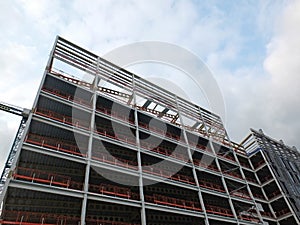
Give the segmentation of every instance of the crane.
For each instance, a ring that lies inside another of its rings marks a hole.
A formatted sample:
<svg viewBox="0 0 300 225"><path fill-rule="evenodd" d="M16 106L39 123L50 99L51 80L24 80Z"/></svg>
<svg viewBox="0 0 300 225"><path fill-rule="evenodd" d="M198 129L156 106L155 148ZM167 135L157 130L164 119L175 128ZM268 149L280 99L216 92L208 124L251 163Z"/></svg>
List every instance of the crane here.
<svg viewBox="0 0 300 225"><path fill-rule="evenodd" d="M31 111L32 110L11 105L6 103L0 102L0 110L17 115L22 117L22 118L17 134L15 138L11 149L2 173L0 180L0 194L2 193L6 180L10 177L11 169L12 166L17 152L24 132L26 126L26 122L28 118Z"/></svg>
<svg viewBox="0 0 300 225"><path fill-rule="evenodd" d="M27 118L30 112L30 110L25 108L23 108L16 106L11 105L7 103L1 102L0 103L0 110L10 113L20 116L24 117L22 118Z"/></svg>

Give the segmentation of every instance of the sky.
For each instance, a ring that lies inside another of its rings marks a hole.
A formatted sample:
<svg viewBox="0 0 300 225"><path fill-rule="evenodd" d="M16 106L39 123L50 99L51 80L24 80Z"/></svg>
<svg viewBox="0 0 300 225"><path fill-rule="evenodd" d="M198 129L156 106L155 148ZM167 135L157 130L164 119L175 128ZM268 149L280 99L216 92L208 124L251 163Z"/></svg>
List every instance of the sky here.
<svg viewBox="0 0 300 225"><path fill-rule="evenodd" d="M300 1L266 0L245 1L189 0L176 1L170 0L138 1L104 0L98 1L72 0L68 1L48 0L12 0L10 1L0 1L0 101L26 108L31 108L43 74L55 37L59 35L101 56L121 46L142 41L157 41L175 44L197 55L211 70L223 96L226 112L223 120L232 141L239 142L249 133L249 128L262 129L268 135L300 149L300 119L300 87ZM4 164L16 133L20 121L19 117L0 111L0 167ZM192 101L201 106L206 105L196 87L178 83L182 91L191 91ZM172 71L158 67L154 69L156 78L168 80ZM151 75L151 69L137 66L128 68L147 78Z"/></svg>

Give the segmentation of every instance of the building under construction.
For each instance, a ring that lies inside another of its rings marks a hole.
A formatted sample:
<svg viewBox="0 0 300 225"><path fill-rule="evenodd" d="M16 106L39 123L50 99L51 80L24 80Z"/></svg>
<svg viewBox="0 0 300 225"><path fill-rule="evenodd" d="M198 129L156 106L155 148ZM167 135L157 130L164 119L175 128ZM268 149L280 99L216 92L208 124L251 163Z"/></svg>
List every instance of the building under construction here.
<svg viewBox="0 0 300 225"><path fill-rule="evenodd" d="M253 131L240 145L230 141L220 117L145 80L60 37L57 37L42 79L32 110L26 111L2 104L0 109L24 116L1 177L1 211L0 224L18 224L26 225L49 224L124 225L246 225L255 224L288 225L300 224L299 220L300 172L299 155L297 151L267 137L261 132Z"/></svg>
<svg viewBox="0 0 300 225"><path fill-rule="evenodd" d="M244 146L249 158L252 163L256 178L260 181L259 185L261 190L261 197L257 196L256 202L263 206L265 213L271 214L278 218L278 224L300 224L300 154L295 147L290 147L286 145L281 141L277 141L265 135L261 130L259 131L251 130L251 134L241 143ZM262 198L265 201L261 201Z"/></svg>

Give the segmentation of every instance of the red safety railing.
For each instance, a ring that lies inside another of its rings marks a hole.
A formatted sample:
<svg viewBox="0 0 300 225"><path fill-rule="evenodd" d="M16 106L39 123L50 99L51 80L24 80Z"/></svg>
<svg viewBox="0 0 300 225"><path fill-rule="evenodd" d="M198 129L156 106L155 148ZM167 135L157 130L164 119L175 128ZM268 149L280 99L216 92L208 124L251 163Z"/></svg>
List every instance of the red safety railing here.
<svg viewBox="0 0 300 225"><path fill-rule="evenodd" d="M43 109L39 108L35 110L35 112L38 116L39 115L55 120L69 125L87 130L91 129L90 128L90 123L87 121L80 120L75 118L57 113L46 109Z"/></svg>
<svg viewBox="0 0 300 225"><path fill-rule="evenodd" d="M209 164L207 164L203 162L202 161L202 160L197 159L193 159L194 165L209 169L214 171L219 172L219 171L218 167L214 164L213 163Z"/></svg>
<svg viewBox="0 0 300 225"><path fill-rule="evenodd" d="M247 191L243 190L239 190L237 191L233 191L231 192L230 190L230 194L231 196L235 196L237 197L246 199L251 200L252 200L252 199Z"/></svg>
<svg viewBox="0 0 300 225"><path fill-rule="evenodd" d="M58 89L51 88L44 86L42 89L43 91L57 96L72 102L76 103L80 105L83 105L87 107L91 108L92 103L84 99L77 97L79 96L74 96L70 94L63 92L62 89L58 90Z"/></svg>
<svg viewBox="0 0 300 225"><path fill-rule="evenodd" d="M249 221L252 222L256 223L260 222L259 218L255 217L251 215L240 215L237 217L241 220Z"/></svg>
<svg viewBox="0 0 300 225"><path fill-rule="evenodd" d="M263 194L259 194L252 191L253 196L260 199L265 200L265 196L264 198Z"/></svg>
<svg viewBox="0 0 300 225"><path fill-rule="evenodd" d="M185 144L186 142L182 139L181 138L179 135L175 134L172 133L167 131L154 126L149 126L149 124L139 121L139 126L145 129L153 132L162 136L162 137L166 137L165 136L176 141L179 141Z"/></svg>
<svg viewBox="0 0 300 225"><path fill-rule="evenodd" d="M278 219L279 216L280 217L284 216L291 213L292 212L288 209L290 208L286 208L284 209L283 209L279 211L275 212L275 213Z"/></svg>
<svg viewBox="0 0 300 225"><path fill-rule="evenodd" d="M80 221L80 216L63 215L52 213L39 212L17 211L9 210L5 210L2 215L3 220L0 220L0 224L21 225L57 225L78 224Z"/></svg>
<svg viewBox="0 0 300 225"><path fill-rule="evenodd" d="M144 166L143 168L143 172L155 175L166 178L177 181L187 183L192 185L196 185L196 184L193 178L189 176L184 175L176 173L177 174L173 174L173 172L168 171L158 168L150 166Z"/></svg>
<svg viewBox="0 0 300 225"><path fill-rule="evenodd" d="M70 141L55 139L57 138L52 138L30 133L27 137L26 136L25 142L43 147L48 148L59 151L74 155L86 157L86 154L82 153L77 146L77 145L67 143ZM88 151L86 150L85 150L86 152Z"/></svg>
<svg viewBox="0 0 300 225"><path fill-rule="evenodd" d="M129 189L131 188L121 187L115 186L110 184L106 184L94 185L90 184L89 187L89 191L102 194L105 195L109 195L111 196L123 198L136 200L140 200L139 195L140 194L134 193Z"/></svg>
<svg viewBox="0 0 300 225"><path fill-rule="evenodd" d="M196 211L202 211L200 204L197 202L186 200L178 198L171 197L155 194L152 196L145 195L145 199L147 202L151 202L157 204L164 205L172 207L181 208Z"/></svg>
<svg viewBox="0 0 300 225"><path fill-rule="evenodd" d="M18 225L58 225L61 223L50 223L38 222L36 223L32 222L28 222L12 221L4 220L0 219L0 224ZM65 224L64 222L63 224Z"/></svg>
<svg viewBox="0 0 300 225"><path fill-rule="evenodd" d="M223 187L224 186L219 185L207 180L199 180L199 186L201 186L201 187L213 190L220 192L226 193L225 192L225 191Z"/></svg>
<svg viewBox="0 0 300 225"><path fill-rule="evenodd" d="M272 193L268 195L268 199L270 200L275 198L281 195L281 193L279 189L278 189Z"/></svg>
<svg viewBox="0 0 300 225"><path fill-rule="evenodd" d="M271 175L267 175L269 176L264 176L261 178L260 179L260 180L262 184L267 182L273 179L273 176Z"/></svg>
<svg viewBox="0 0 300 225"><path fill-rule="evenodd" d="M260 214L264 217L274 218L273 214L270 212L260 211Z"/></svg>
<svg viewBox="0 0 300 225"><path fill-rule="evenodd" d="M101 113L105 114L114 118L127 122L131 123L129 124L134 124L134 120L133 119L128 116L130 115L125 115L115 111L113 111L110 109L108 109L102 106L97 106L96 111L100 112Z"/></svg>
<svg viewBox="0 0 300 225"><path fill-rule="evenodd" d="M116 221L112 221L100 219L96 219L96 215L94 219L93 216L90 216L88 215L86 219L86 225L96 225L94 224L99 225L141 225L138 223L131 223Z"/></svg>
<svg viewBox="0 0 300 225"><path fill-rule="evenodd" d="M193 147L191 148L199 149L203 151L209 152L212 153L212 150L210 148L206 147L203 145L190 141L189 142L189 146Z"/></svg>
<svg viewBox="0 0 300 225"><path fill-rule="evenodd" d="M21 167L17 167L15 171L14 170L13 178L18 180L22 180L39 183L63 187L72 189L81 190L83 189L83 183L81 182L76 182L71 180L71 177L48 172L35 169Z"/></svg>
<svg viewBox="0 0 300 225"><path fill-rule="evenodd" d="M100 124L96 125L96 129L95 132L100 135L103 136L113 139L128 143L128 144L135 145L136 145L136 139L132 137L130 137L122 133L126 133L126 132L119 129L117 134L109 127L108 126L106 127L103 125L98 125Z"/></svg>
<svg viewBox="0 0 300 225"><path fill-rule="evenodd" d="M258 181L254 178L248 177L250 176L245 175L247 181L258 184Z"/></svg>
<svg viewBox="0 0 300 225"><path fill-rule="evenodd" d="M143 141L142 140L140 144L141 146L141 147L147 150L151 151L167 156L180 160L185 162L189 162L189 159L187 154L177 153L179 152L174 152L174 149L170 148L166 146L159 146Z"/></svg>
<svg viewBox="0 0 300 225"><path fill-rule="evenodd" d="M67 176L60 175L53 173L39 170L35 169L21 167L17 167L13 175L14 180L15 179L24 180L34 182L60 186L68 188L70 184L71 180L71 177Z"/></svg>
<svg viewBox="0 0 300 225"><path fill-rule="evenodd" d="M234 151L242 155L247 155L243 146L234 142L231 142L232 148L233 146Z"/></svg>
<svg viewBox="0 0 300 225"><path fill-rule="evenodd" d="M217 142L223 145L228 147L232 147L232 146L231 142L223 138L227 138L225 136L225 134L223 134L224 136L222 137L222 133L221 135L216 133L211 133L210 131L209 136L210 136Z"/></svg>
<svg viewBox="0 0 300 225"><path fill-rule="evenodd" d="M227 155L218 154L219 157L226 159L231 161L236 162L235 158L232 156L227 154Z"/></svg>
<svg viewBox="0 0 300 225"><path fill-rule="evenodd" d="M254 169L256 169L265 164L266 163L265 160L263 160L259 161L258 163L256 163L254 167L256 168Z"/></svg>
<svg viewBox="0 0 300 225"><path fill-rule="evenodd" d="M234 177L240 179L244 180L243 179L243 178L241 174L235 172L229 171L231 172L223 172L223 174Z"/></svg>
<svg viewBox="0 0 300 225"><path fill-rule="evenodd" d="M209 213L218 215L228 217L234 217L234 216L231 211L231 210L217 206L211 205L206 205L205 208L206 208L206 212Z"/></svg>
<svg viewBox="0 0 300 225"><path fill-rule="evenodd" d="M70 77L70 75L66 76L61 73L65 73L64 72L60 70L58 71L54 69L56 68L51 68L49 71L51 74L61 78L67 81L75 84L78 85L86 87L90 89L92 85L91 83L86 82L82 80L77 79L73 77ZM56 54L58 53L57 51Z"/></svg>
<svg viewBox="0 0 300 225"><path fill-rule="evenodd" d="M91 158L98 161L111 164L114 165L124 167L129 169L138 170L138 166L137 162L133 161L125 160L126 159L117 158L112 155L101 152L97 152L99 153L93 153L93 154Z"/></svg>
<svg viewBox="0 0 300 225"><path fill-rule="evenodd" d="M205 131L200 129L194 128L190 126L186 125L182 126L187 130L194 132L197 132L195 133L199 134L204 137L208 138L209 136L209 134ZM180 126L179 124L178 126Z"/></svg>
<svg viewBox="0 0 300 225"><path fill-rule="evenodd" d="M244 162L240 162L240 165L246 168L252 169L250 165L251 164L248 164Z"/></svg>

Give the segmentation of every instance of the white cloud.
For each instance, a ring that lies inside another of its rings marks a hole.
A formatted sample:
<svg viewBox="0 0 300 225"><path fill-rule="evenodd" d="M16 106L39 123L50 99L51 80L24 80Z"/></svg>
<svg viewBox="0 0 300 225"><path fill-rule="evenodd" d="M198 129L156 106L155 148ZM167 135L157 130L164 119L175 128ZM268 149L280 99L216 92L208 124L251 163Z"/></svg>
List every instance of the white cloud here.
<svg viewBox="0 0 300 225"><path fill-rule="evenodd" d="M14 43L8 43L5 49L0 52L0 61L1 75L3 80L0 84L0 100L13 103L17 105L22 105L25 107L31 107L33 95L33 91L37 91L30 88L37 85L37 81L40 80L40 73L36 73L35 70L37 68L43 68L36 63L40 62L36 60L37 51L35 47L27 46L13 42ZM30 92L27 91L30 90Z"/></svg>
<svg viewBox="0 0 300 225"><path fill-rule="evenodd" d="M300 124L299 120L300 110L300 91L299 87L300 83L300 38L299 40L300 32L299 28L300 20L300 16L299 12L300 8L300 1L296 1L287 7L283 13L281 22L279 24L279 29L268 45L268 55L264 63L265 68L271 77L271 83L270 83L268 99L270 103L267 105L269 112L272 112L269 122L273 124L274 131L274 135L279 138L282 138L288 142L293 142L299 146L300 145L298 135L300 132ZM268 128L271 130L272 127Z"/></svg>
<svg viewBox="0 0 300 225"><path fill-rule="evenodd" d="M300 81L300 47L300 39L299 41L300 32L298 28L300 21L299 11L300 9L300 2L296 1L284 8L281 13L277 15L280 20L275 17L273 27L267 29L274 31L271 39L266 45L266 56L263 62L261 62L262 68L258 65L254 67L250 67L246 64L232 71L222 65L222 56L226 53L220 52L214 55L210 58L208 63L215 69L217 74L223 74L217 77L221 84L221 87L224 93L227 106L227 126L230 136L235 140L239 140L245 136L248 128L252 127L256 129L262 128L268 134L277 139L283 139L288 145L296 145L299 149L300 145L298 135L300 132L300 123L298 117L300 113L300 91L299 87ZM267 21L263 22L262 16L258 21L266 24L258 24L260 26L270 25L270 18L265 15ZM261 34L265 37L271 34Z"/></svg>

